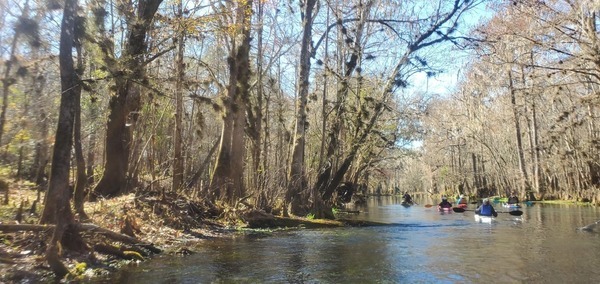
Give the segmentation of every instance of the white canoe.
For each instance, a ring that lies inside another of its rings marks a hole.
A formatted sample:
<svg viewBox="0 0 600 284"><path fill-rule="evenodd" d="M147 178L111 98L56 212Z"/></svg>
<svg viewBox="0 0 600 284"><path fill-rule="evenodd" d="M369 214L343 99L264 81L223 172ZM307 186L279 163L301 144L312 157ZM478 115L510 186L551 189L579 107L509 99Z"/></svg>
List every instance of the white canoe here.
<svg viewBox="0 0 600 284"><path fill-rule="evenodd" d="M495 217L489 216L483 216L476 214L475 215L475 221L481 223L486 223L490 224L497 221L496 220Z"/></svg>

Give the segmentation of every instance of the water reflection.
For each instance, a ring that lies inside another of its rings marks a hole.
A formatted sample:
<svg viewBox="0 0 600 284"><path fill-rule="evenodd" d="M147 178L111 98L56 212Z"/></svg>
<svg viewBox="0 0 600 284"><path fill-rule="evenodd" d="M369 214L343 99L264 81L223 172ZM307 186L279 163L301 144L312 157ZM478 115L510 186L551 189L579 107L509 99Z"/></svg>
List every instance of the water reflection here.
<svg viewBox="0 0 600 284"><path fill-rule="evenodd" d="M504 283L527 282L542 283L587 283L600 281L597 269L600 265L600 239L597 235L574 230L599 219L598 210L593 207L539 204L522 208L523 216L519 217L499 213L498 222L491 224L475 223L472 212L442 214L434 208L425 208L426 201L417 201L422 205L406 208L399 205L400 200L394 197L370 198L362 214L343 216L389 223L390 226L291 231L268 237L205 241L195 249L196 254L185 257L164 257L132 267L105 281L115 283L353 283L477 283L490 281Z"/></svg>

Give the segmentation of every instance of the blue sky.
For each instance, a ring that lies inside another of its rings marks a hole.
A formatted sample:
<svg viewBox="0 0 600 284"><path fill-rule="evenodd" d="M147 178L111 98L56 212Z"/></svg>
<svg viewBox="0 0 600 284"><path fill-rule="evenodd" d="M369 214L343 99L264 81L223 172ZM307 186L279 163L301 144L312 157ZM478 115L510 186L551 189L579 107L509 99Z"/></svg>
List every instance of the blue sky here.
<svg viewBox="0 0 600 284"><path fill-rule="evenodd" d="M456 89L462 73L468 69L467 64L473 59L472 54L466 51L455 49L450 50L446 46L441 52L448 55L443 57L448 60L444 67L444 72L440 73L436 76L428 79L425 73L419 73L414 75L411 79L411 88L417 92L426 92L430 94L448 95ZM493 15L493 11L486 6L485 2L472 10L463 18L464 22L462 28L465 35L471 30L491 19Z"/></svg>

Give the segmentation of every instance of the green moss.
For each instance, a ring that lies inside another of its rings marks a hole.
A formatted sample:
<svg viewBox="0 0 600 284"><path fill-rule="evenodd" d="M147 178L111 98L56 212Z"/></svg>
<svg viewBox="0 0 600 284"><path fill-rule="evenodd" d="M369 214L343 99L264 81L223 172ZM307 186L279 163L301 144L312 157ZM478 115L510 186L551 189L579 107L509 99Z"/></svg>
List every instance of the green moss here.
<svg viewBox="0 0 600 284"><path fill-rule="evenodd" d="M83 276L87 268L87 264L84 262L77 262L72 269L70 269L68 276L65 278L68 280L79 280L83 279Z"/></svg>
<svg viewBox="0 0 600 284"><path fill-rule="evenodd" d="M78 275L83 273L87 268L87 264L85 262L81 262L76 264L72 271L73 272Z"/></svg>
<svg viewBox="0 0 600 284"><path fill-rule="evenodd" d="M144 257L139 253L135 251L123 251L123 254L127 257L134 260L138 260L143 261L144 259Z"/></svg>

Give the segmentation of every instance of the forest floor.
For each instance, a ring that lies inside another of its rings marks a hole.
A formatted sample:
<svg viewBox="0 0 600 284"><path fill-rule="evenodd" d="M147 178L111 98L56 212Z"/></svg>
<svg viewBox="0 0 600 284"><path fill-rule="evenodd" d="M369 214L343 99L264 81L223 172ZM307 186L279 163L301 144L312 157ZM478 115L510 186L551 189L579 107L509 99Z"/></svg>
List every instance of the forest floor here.
<svg viewBox="0 0 600 284"><path fill-rule="evenodd" d="M288 218L278 217L255 210L240 210L232 209L214 213L204 203L180 196L158 193L142 195L133 193L115 198L86 203L85 210L90 220L81 223L92 224L100 228L104 231L92 230L86 231L82 230L81 234L90 249L80 252L63 249L61 261L70 269L67 280L83 280L115 272L123 265L133 262L143 261L155 255L160 248L160 253L184 256L193 252L193 248L203 241L214 238L232 238L259 228L267 228L268 232L290 228L328 227L377 225L381 224L354 223L348 220L343 221L327 220L311 220L307 218ZM21 228L27 225L40 227L39 220L43 206L33 204L43 204L43 192L39 202L35 201L38 197L38 192L33 184L26 182L18 182L7 180L9 184L8 195L0 191L0 283L27 283L50 282L54 280L53 274L45 259L46 247L52 233L52 228L35 230L25 229L7 230L6 227ZM134 244L121 241L126 234L154 248L151 252ZM4 202L8 196L8 205Z"/></svg>

